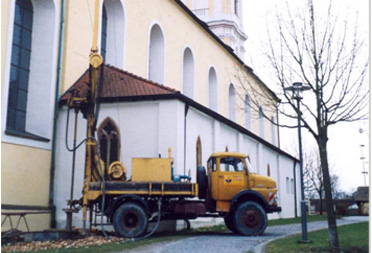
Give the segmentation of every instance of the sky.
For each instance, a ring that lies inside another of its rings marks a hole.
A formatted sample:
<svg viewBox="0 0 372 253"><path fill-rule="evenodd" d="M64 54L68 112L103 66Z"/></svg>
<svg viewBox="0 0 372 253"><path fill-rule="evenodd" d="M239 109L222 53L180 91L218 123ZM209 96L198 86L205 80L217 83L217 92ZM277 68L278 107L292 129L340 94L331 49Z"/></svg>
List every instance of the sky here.
<svg viewBox="0 0 372 253"><path fill-rule="evenodd" d="M360 158L362 155L360 145L365 145L364 154L366 158L365 169L369 171L369 138L369 121L346 123L337 124L331 127L329 131L328 153L329 163L332 169L339 177L339 189L348 192L355 190L359 186L364 186L363 164ZM286 3L294 10L298 4L306 4L308 1L288 0L262 0L258 1L248 0L243 0L243 26L248 39L245 45L246 52L245 61L264 82L270 87L271 77L268 73L266 60L263 54L267 40L266 35L267 23L270 29L270 21L274 16L277 10L281 13L285 13ZM339 18L344 18L347 14L349 19L355 20L355 14L358 13L358 22L361 36L369 38L369 0L338 0L333 2L334 6ZM281 148L286 151L291 153L295 152L293 146L298 147L297 130L291 130L280 128L280 136ZM303 129L303 147L305 153L317 148L315 142L306 129ZM323 1L315 0L313 4L323 4L328 1ZM366 180L368 185L369 177L369 173ZM327 4L322 9L326 10ZM359 133L361 128L364 133Z"/></svg>

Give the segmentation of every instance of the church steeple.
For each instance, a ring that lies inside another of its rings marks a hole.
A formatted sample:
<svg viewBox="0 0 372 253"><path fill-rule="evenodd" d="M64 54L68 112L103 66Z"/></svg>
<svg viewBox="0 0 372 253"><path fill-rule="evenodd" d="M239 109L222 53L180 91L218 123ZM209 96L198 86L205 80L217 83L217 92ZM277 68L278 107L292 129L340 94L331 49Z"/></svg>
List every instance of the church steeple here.
<svg viewBox="0 0 372 253"><path fill-rule="evenodd" d="M242 59L244 59L245 48L244 47L244 42L248 39L243 30L242 15L242 0L184 0L183 2L187 5L190 10L202 20L207 23L210 29L223 41L232 48L237 55Z"/></svg>

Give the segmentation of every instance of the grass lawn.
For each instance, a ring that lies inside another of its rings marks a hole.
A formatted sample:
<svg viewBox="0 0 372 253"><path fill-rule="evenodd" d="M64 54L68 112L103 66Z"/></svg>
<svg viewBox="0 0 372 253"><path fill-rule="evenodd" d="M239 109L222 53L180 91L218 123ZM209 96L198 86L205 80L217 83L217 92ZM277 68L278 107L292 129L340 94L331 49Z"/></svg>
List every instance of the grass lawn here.
<svg viewBox="0 0 372 253"><path fill-rule="evenodd" d="M283 219L269 220L268 222L268 226L283 225L298 223L301 223L301 217L296 217L298 218L287 218ZM319 221L323 221L327 220L327 216L325 215L312 215L310 216L306 216L307 223L308 222ZM336 216L337 219L341 218L341 216Z"/></svg>
<svg viewBox="0 0 372 253"><path fill-rule="evenodd" d="M308 233L308 239L312 242L304 244L298 242L302 237L298 235L276 240L268 244L265 248L266 252L270 253L305 252L334 252L329 247L328 232L328 228L323 230ZM369 245L368 242L368 222L361 222L363 223L351 224L338 227L338 231L339 241L342 252L365 252L367 253Z"/></svg>

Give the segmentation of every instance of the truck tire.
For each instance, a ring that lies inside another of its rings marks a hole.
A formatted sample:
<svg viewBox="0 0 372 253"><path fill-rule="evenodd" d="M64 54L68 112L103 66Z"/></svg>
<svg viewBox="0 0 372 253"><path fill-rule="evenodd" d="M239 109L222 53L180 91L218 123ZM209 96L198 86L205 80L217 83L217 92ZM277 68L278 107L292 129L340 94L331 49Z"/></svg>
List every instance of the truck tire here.
<svg viewBox="0 0 372 253"><path fill-rule="evenodd" d="M233 218L235 228L240 235L250 236L254 236L259 235L263 233L267 226L267 215L261 205L256 202L251 201L247 201L240 204L235 211Z"/></svg>
<svg viewBox="0 0 372 253"><path fill-rule="evenodd" d="M143 207L136 203L130 202L122 204L115 212L113 219L113 225L116 232L120 237L133 238L139 237L143 235L147 231L148 223L148 218L145 211Z"/></svg>
<svg viewBox="0 0 372 253"><path fill-rule="evenodd" d="M228 229L234 233L238 233L236 229L234 224L233 217L234 217L233 214L229 213L224 219L225 224Z"/></svg>
<svg viewBox="0 0 372 253"><path fill-rule="evenodd" d="M198 195L199 199L205 199L206 195L207 195L208 185L208 179L206 174L206 170L204 166L198 166L197 169L197 178L198 188L199 190Z"/></svg>

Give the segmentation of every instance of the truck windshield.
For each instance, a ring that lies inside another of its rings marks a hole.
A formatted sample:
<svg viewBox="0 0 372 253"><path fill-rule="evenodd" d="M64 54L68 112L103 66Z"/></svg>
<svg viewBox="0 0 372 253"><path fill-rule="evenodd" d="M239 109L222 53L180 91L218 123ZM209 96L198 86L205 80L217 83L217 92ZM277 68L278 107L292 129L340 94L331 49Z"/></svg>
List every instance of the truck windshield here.
<svg viewBox="0 0 372 253"><path fill-rule="evenodd" d="M250 173L254 173L253 168L247 156L245 159L245 163L246 162L248 168L248 172Z"/></svg>
<svg viewBox="0 0 372 253"><path fill-rule="evenodd" d="M238 158L226 157L225 158L221 158L220 163L221 172L222 171L239 172L243 172L245 169L244 161Z"/></svg>

